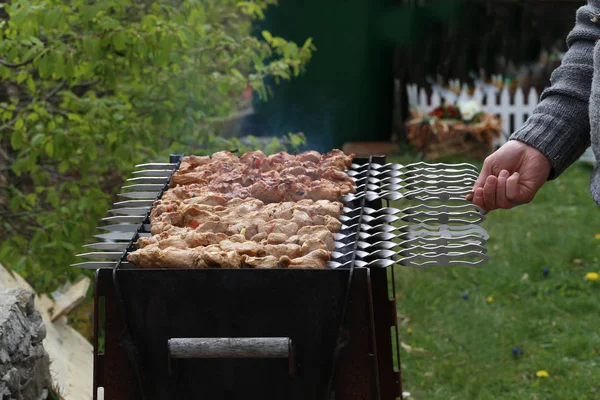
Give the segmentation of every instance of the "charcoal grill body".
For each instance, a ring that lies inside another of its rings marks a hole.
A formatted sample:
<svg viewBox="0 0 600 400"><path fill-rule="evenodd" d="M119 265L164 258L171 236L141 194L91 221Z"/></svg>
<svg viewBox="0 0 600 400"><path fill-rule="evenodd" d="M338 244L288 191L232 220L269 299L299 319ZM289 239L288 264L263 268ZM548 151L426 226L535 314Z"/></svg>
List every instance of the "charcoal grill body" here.
<svg viewBox="0 0 600 400"><path fill-rule="evenodd" d="M120 270L116 274L133 343L124 342L125 324L114 284L112 269L98 270L96 285L96 304L104 303L104 312L99 315L96 332L94 384L96 394L98 387L103 387L105 399L118 400L157 399L325 399L332 369L342 311L348 288L349 270ZM337 399L396 399L401 392L399 371L394 372L391 335L395 320L394 303L387 298L387 283L384 291L387 306L374 312L374 305L384 299L374 297L371 270L364 268L354 269L345 326L348 343L340 352L335 367L333 388ZM293 344L292 358L288 359L170 359L166 342L172 338L192 338L196 337L289 337ZM98 337L104 337L104 349L102 355L98 350ZM137 359L129 357L128 350L133 345L137 351ZM136 368L142 378L141 386L136 378Z"/></svg>
<svg viewBox="0 0 600 400"><path fill-rule="evenodd" d="M206 399L215 400L282 400L331 399L330 390L337 400L394 400L401 397L401 382L396 330L397 324L393 276L389 269L352 268L319 270L278 269L274 270L186 269L152 270L119 267L97 270L95 293L94 396L96 400L99 387L103 388L105 400L126 400ZM293 343L289 358L281 359L171 359L167 344L172 338L245 338L249 337L289 337ZM382 208L381 200L365 203L358 200L352 207ZM385 157L354 160L359 163L385 162Z"/></svg>

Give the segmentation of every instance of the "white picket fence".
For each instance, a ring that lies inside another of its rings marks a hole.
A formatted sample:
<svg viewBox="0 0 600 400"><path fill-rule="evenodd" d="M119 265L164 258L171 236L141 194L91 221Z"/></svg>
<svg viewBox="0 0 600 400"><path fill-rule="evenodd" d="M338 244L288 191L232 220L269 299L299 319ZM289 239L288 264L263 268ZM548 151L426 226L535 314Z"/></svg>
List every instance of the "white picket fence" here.
<svg viewBox="0 0 600 400"><path fill-rule="evenodd" d="M500 116L502 119L503 135L507 136L526 121L533 111L539 100L539 95L533 87L526 96L521 88L517 89L512 97L507 88L500 90L492 86L483 87L477 86L471 96L464 87L459 95L450 90L435 86L430 97L424 88L420 88L415 84L408 84L407 88L409 104L413 107L416 107L426 113L441 105L443 99L449 104L471 100L477 100L482 106L483 111L492 114Z"/></svg>
<svg viewBox="0 0 600 400"><path fill-rule="evenodd" d="M471 100L477 100L481 105L484 112L500 116L502 120L503 137L498 140L493 144L497 147L503 144L511 133L521 126L532 113L539 101L539 95L535 88L531 88L526 96L522 88L518 88L512 96L506 87L500 90L494 86L481 83L475 87L472 94L468 93L465 86L459 94L448 89L432 84L432 93L428 96L425 89L414 84L407 84L407 90L409 105L427 113L441 105L443 99L449 104ZM589 147L579 160L588 163L596 163L593 151Z"/></svg>

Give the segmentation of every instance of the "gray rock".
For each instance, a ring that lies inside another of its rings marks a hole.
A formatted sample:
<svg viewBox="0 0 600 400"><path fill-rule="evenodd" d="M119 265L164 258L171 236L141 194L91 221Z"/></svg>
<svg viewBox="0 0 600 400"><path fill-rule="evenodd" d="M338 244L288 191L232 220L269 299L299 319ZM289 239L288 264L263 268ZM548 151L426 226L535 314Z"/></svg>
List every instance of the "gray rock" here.
<svg viewBox="0 0 600 400"><path fill-rule="evenodd" d="M41 400L46 399L51 380L49 369L49 357L43 347L42 342L46 335L46 329L40 314L35 308L35 295L23 289L0 289L0 400Z"/></svg>
<svg viewBox="0 0 600 400"><path fill-rule="evenodd" d="M10 391L14 393L18 392L19 391L21 386L20 381L20 376L19 371L15 368L11 368L1 379L5 384Z"/></svg>

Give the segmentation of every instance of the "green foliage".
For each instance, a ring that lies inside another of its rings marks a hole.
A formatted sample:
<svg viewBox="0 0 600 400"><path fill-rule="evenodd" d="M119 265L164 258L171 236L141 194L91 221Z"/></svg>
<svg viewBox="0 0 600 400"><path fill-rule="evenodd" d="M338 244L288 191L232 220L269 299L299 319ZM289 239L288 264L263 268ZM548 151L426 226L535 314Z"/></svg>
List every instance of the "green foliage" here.
<svg viewBox="0 0 600 400"><path fill-rule="evenodd" d="M264 32L264 41L250 35L252 19L262 17L263 10L275 0L240 2L229 0L172 0L152 1L130 0L39 0L33 3L27 0L13 0L0 5L0 185L0 262L20 272L39 290L50 290L65 280L74 278L82 272L68 266L83 243L90 240L99 219L109 207L116 190L136 163L151 160L164 160L169 153L206 153L221 149L243 148L242 144L219 140L218 125L212 122L226 117L238 107L242 93L249 86L263 98L269 97L263 81L266 77L289 79L301 73L314 50L310 40L300 46ZM290 136L291 145L301 145L302 138Z"/></svg>

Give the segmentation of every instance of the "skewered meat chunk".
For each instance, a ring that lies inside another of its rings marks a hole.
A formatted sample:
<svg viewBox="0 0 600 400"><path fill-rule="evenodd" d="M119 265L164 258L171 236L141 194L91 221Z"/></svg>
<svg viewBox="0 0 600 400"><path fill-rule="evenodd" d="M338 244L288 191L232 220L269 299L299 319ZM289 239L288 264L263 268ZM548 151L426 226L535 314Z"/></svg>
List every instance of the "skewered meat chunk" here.
<svg viewBox="0 0 600 400"><path fill-rule="evenodd" d="M286 256L293 259L298 257L302 255L301 252L301 246L294 244L285 244L271 245L267 244L269 245L264 246L265 253L279 258Z"/></svg>
<svg viewBox="0 0 600 400"><path fill-rule="evenodd" d="M235 251L231 251L211 252L206 251L201 253L203 263L202 267L207 268L240 268L241 264L242 256Z"/></svg>
<svg viewBox="0 0 600 400"><path fill-rule="evenodd" d="M291 221L280 219L275 219L259 227L259 232L273 233L280 233L284 234L288 237L295 235L298 231L299 227L296 223Z"/></svg>
<svg viewBox="0 0 600 400"><path fill-rule="evenodd" d="M301 249L301 251L302 255L306 255L314 251L322 249L328 250L326 245L322 240L318 239L310 239L308 240L303 242Z"/></svg>
<svg viewBox="0 0 600 400"><path fill-rule="evenodd" d="M318 268L325 269L327 263L330 259L330 253L326 250L320 249L307 254L304 256L292 259L288 258L285 256L280 259L280 262L289 268L304 268L313 269Z"/></svg>
<svg viewBox="0 0 600 400"><path fill-rule="evenodd" d="M263 257L249 257L247 256L242 259L242 263L243 267L252 268L265 269L269 269L278 268L282 265L279 263L279 259L271 255Z"/></svg>
<svg viewBox="0 0 600 400"><path fill-rule="evenodd" d="M307 151L295 157L301 162L308 161L315 163L319 163L321 160L321 156L318 152L314 151Z"/></svg>
<svg viewBox="0 0 600 400"><path fill-rule="evenodd" d="M195 252L188 249L180 249L172 247L163 250L156 246L148 246L144 248L131 253L127 256L127 260L139 267L150 268L201 268L204 264L201 253Z"/></svg>
<svg viewBox="0 0 600 400"><path fill-rule="evenodd" d="M251 237L251 241L260 242L267 239L269 235L265 232L260 232L262 233L257 233L257 234Z"/></svg>
<svg viewBox="0 0 600 400"><path fill-rule="evenodd" d="M265 256L265 247L255 242L251 242L247 241L243 242L234 242L227 240L221 242L218 246L225 251L234 251L240 254L251 256Z"/></svg>
<svg viewBox="0 0 600 400"><path fill-rule="evenodd" d="M206 246L219 243L229 237L222 233L187 231L180 235L170 235L167 231L152 237L140 237L137 242L138 248L143 248L152 245L157 245L161 248L174 247L183 249L188 248L193 248L202 246Z"/></svg>
<svg viewBox="0 0 600 400"><path fill-rule="evenodd" d="M282 233L270 233L266 238L267 243L270 244L278 244L285 243L288 238L289 237Z"/></svg>
<svg viewBox="0 0 600 400"><path fill-rule="evenodd" d="M297 234L298 240L298 244L303 245L303 244L312 240L319 240L323 242L326 246L329 251L333 251L335 249L334 240L333 234L324 226L316 226L312 227L304 227L299 230Z"/></svg>

